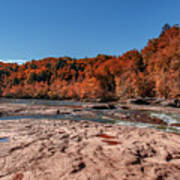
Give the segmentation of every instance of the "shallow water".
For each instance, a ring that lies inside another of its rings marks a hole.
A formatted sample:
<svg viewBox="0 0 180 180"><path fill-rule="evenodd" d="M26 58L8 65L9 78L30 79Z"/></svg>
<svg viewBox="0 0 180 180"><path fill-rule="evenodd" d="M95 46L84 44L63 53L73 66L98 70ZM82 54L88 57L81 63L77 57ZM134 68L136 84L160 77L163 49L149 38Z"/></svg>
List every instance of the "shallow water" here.
<svg viewBox="0 0 180 180"><path fill-rule="evenodd" d="M64 114L61 114L57 115L28 115L12 116L4 117L0 117L0 120L14 120L31 119L41 119L62 120L88 120L92 121L97 122L107 123L108 121L109 120L106 120L99 116L95 117L91 117L76 115L66 114L68 115ZM111 120L109 121L110 123L111 121Z"/></svg>
<svg viewBox="0 0 180 180"><path fill-rule="evenodd" d="M9 139L10 138L6 137L1 138L0 136L0 143L4 143L9 141Z"/></svg>
<svg viewBox="0 0 180 180"><path fill-rule="evenodd" d="M73 105L78 106L86 104L88 104L88 102L82 102L78 101L66 100L60 101L62 100L53 100L37 99L14 99L0 98L0 104L1 102L4 103L18 104L33 105L42 105L57 106L64 106Z"/></svg>
<svg viewBox="0 0 180 180"><path fill-rule="evenodd" d="M157 117L157 118L161 119L169 125L173 124L174 123L180 123L180 114L176 114L164 113L151 113L151 116Z"/></svg>

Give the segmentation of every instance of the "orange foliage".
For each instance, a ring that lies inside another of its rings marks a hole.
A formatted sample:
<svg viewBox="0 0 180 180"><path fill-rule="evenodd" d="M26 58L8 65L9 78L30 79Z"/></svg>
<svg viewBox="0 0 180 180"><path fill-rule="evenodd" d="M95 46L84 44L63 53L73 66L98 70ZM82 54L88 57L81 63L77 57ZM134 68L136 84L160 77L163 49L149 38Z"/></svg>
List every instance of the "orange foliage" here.
<svg viewBox="0 0 180 180"><path fill-rule="evenodd" d="M40 60L33 60L22 65L6 63L0 62L0 95L5 97L24 98L39 98L62 99L94 99L109 100L142 96L153 96L171 98L176 97L180 92L180 28L174 25L173 27L164 32L156 39L149 40L148 44L141 52L134 50L129 51L119 57L103 55L101 54L94 58L72 59L69 57L51 58L51 57Z"/></svg>

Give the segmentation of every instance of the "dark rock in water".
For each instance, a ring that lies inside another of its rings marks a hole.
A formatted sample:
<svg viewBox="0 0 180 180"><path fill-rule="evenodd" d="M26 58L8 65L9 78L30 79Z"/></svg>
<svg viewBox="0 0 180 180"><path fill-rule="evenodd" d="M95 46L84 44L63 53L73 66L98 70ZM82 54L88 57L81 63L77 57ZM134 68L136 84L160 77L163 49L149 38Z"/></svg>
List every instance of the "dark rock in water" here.
<svg viewBox="0 0 180 180"><path fill-rule="evenodd" d="M108 106L100 105L96 105L91 108L93 109L109 109Z"/></svg>
<svg viewBox="0 0 180 180"><path fill-rule="evenodd" d="M144 105L149 105L150 104L147 99L143 98L138 98L140 99L130 99L126 102L130 104Z"/></svg>
<svg viewBox="0 0 180 180"><path fill-rule="evenodd" d="M109 104L109 109L116 109L115 105L113 104Z"/></svg>

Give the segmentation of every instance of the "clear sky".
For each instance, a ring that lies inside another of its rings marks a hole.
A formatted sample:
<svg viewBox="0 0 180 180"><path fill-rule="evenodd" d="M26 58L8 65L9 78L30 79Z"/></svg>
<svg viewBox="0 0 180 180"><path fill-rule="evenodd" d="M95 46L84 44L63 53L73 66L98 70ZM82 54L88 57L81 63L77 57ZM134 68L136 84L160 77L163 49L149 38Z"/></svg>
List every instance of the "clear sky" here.
<svg viewBox="0 0 180 180"><path fill-rule="evenodd" d="M52 56L56 57L63 56L68 56L77 58L90 57L96 56L98 54L120 55L126 51L135 48L142 49L150 38L156 37L160 34L162 26L167 22L171 25L180 23L180 0L97 0L0 0L0 59L25 59L29 60Z"/></svg>

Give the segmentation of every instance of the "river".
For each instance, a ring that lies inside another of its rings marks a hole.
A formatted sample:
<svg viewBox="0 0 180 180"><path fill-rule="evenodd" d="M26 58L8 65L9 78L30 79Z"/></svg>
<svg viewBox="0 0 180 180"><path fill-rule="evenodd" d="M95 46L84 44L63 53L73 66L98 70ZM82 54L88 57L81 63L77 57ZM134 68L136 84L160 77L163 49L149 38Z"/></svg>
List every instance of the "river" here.
<svg viewBox="0 0 180 180"><path fill-rule="evenodd" d="M70 113L62 113L49 115L39 114L16 115L4 116L0 117L0 120L8 120L31 119L42 119L75 120L87 120L105 123L110 123L128 126L134 126L142 128L146 128L147 127L159 129L163 131L174 132L180 133L180 127L176 126L172 126L172 124L180 124L180 113L167 113L155 111L147 110L137 110L117 108L113 109L98 109L88 108L88 105L93 103L89 102L72 101L68 100L66 101L54 100L50 100L28 99L12 99L0 98L0 105L5 103L9 106L13 105L17 105L35 106L60 107L64 107L68 108L73 106L74 110ZM161 124L157 124L149 122L147 123L138 119L148 118L157 118L163 121L167 125Z"/></svg>

